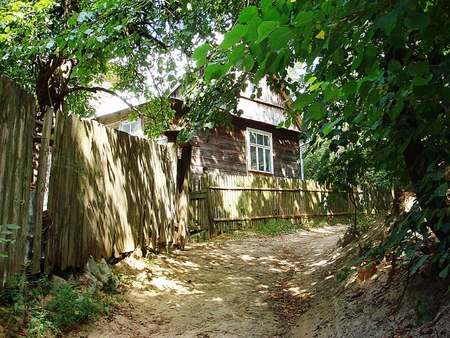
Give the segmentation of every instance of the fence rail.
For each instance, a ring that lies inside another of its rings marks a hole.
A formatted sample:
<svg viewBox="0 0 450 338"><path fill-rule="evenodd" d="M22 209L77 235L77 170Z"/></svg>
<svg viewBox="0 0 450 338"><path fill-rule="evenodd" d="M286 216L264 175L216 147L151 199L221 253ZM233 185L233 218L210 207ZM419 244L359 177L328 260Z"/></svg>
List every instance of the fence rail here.
<svg viewBox="0 0 450 338"><path fill-rule="evenodd" d="M224 228L237 228L243 226L250 226L273 218L294 219L316 216L332 216L354 214L355 206L351 202L347 193L337 193L313 181L268 177L236 176L231 175L223 176L211 176L206 173L200 178L192 178L190 186L190 229L222 232ZM359 187L353 191L357 202L356 208L362 212L371 213L383 212L390 209L392 202L392 195L390 190L382 187Z"/></svg>

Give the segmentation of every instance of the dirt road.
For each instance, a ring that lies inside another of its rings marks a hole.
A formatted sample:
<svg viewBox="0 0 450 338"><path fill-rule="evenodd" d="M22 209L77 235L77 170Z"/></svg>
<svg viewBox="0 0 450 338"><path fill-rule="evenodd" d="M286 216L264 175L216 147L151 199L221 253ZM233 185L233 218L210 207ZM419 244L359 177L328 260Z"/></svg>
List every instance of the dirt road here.
<svg viewBox="0 0 450 338"><path fill-rule="evenodd" d="M153 256L151 260L137 259L132 256L119 263L116 267L121 274L125 290L119 297L121 305L112 315L69 335L73 338L88 337L188 337L204 338L209 337L289 337L292 330L298 327L297 318L308 309L316 296L318 286L322 289L329 283L330 288L336 284L332 275L333 249L346 228L345 226L334 226L297 232L272 238L250 238L221 240L205 243L192 243L183 251L176 251L168 255Z"/></svg>

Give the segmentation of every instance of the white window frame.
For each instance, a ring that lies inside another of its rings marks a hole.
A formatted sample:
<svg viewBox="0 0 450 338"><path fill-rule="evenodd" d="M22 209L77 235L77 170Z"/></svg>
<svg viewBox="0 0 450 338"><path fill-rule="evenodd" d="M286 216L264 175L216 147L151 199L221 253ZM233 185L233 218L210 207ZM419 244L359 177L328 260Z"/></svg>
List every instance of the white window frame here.
<svg viewBox="0 0 450 338"><path fill-rule="evenodd" d="M249 171L260 172L262 173L273 174L274 157L273 154L273 142L272 133L251 128L247 128L247 148L247 167ZM252 142L251 137L252 133L257 135L261 135L264 143L264 138L267 137L270 145L261 144L257 142ZM253 166L252 168L252 156L255 157L256 155L256 168ZM267 161L268 157L271 163L267 164ZM256 151L252 153L252 148L256 149Z"/></svg>
<svg viewBox="0 0 450 338"><path fill-rule="evenodd" d="M143 136L142 123L140 116L137 120L131 121L127 121L121 122L119 126L119 130L127 133L134 136ZM133 132L126 130L125 129L126 126L130 126L136 123L138 124L138 130Z"/></svg>

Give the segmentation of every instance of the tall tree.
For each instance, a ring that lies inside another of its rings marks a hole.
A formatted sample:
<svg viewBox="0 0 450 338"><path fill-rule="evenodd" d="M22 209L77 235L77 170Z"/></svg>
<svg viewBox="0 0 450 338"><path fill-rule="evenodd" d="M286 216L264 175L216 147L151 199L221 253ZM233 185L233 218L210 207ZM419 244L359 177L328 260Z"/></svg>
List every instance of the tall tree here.
<svg viewBox="0 0 450 338"><path fill-rule="evenodd" d="M125 100L134 95L147 100L163 96L164 92L180 80L180 65L186 62L182 55L191 55L195 47L204 42L213 42L217 35L230 29L246 3L236 0L211 1L203 0L192 2L185 0L67 0L63 1L49 0L15 1L0 0L0 73L5 73L24 87L34 92L41 107L49 106L83 115L93 115L93 110L88 101L97 91L122 92ZM102 84L105 76L113 80L113 88L103 88Z"/></svg>
<svg viewBox="0 0 450 338"><path fill-rule="evenodd" d="M304 130L311 136L317 135L330 144L328 152L339 154L329 166L322 166L322 178L332 183L341 180L352 183L368 169L383 170L390 173L397 182L412 183L418 198L420 217L409 217L408 229L422 232L426 237L427 227L441 240L442 257L447 257L450 240L449 175L444 174L450 162L450 22L450 3L445 0L404 0L396 1L374 0L316 0L306 1L284 0L262 0L258 6L249 6L241 12L238 23L226 34L219 48L204 44L194 53L199 67L206 65L204 81L215 85L231 73L244 74L256 84L264 77L269 77L273 86L285 90L293 100L287 119L302 116ZM304 65L306 86L301 89L298 80L288 77L288 69L299 63ZM330 176L334 163L342 169L340 175Z"/></svg>

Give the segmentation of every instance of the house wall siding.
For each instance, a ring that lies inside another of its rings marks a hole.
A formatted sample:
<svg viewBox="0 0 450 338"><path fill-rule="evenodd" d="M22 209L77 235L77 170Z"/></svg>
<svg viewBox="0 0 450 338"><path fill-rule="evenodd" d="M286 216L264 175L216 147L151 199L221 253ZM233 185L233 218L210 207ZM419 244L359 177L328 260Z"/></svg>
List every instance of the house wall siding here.
<svg viewBox="0 0 450 338"><path fill-rule="evenodd" d="M195 144L192 154L191 168L194 176L199 176L203 173L203 168L207 167L211 173L233 175L241 175L245 174L266 176L266 174L247 170L246 132L247 128L251 128L272 133L273 138L274 176L290 178L299 178L298 158L299 154L299 141L297 132L283 129L278 129L270 125L244 119L234 116L233 121L234 128L228 133L225 128L220 127L208 132L204 131L195 136L192 143Z"/></svg>

